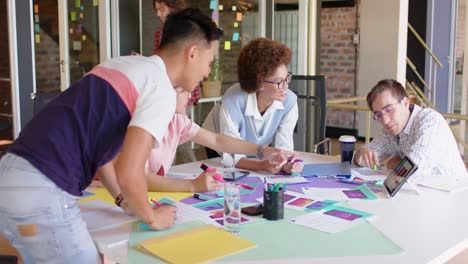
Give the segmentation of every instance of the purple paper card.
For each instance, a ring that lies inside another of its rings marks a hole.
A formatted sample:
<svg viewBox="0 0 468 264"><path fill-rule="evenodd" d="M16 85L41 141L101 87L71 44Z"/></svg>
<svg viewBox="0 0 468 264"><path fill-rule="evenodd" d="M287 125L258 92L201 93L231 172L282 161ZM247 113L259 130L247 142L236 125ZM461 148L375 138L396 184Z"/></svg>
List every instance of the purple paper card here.
<svg viewBox="0 0 468 264"><path fill-rule="evenodd" d="M351 199L363 199L368 197L361 191L359 190L343 190L343 193Z"/></svg>
<svg viewBox="0 0 468 264"><path fill-rule="evenodd" d="M315 202L311 204L306 207L307 209L320 210L326 207L331 205L331 203L321 202L323 201L318 201L316 202Z"/></svg>
<svg viewBox="0 0 468 264"><path fill-rule="evenodd" d="M337 210L331 210L324 213L325 214L343 219L345 220L352 221L356 219L361 217L361 215L356 214L343 211Z"/></svg>
<svg viewBox="0 0 468 264"><path fill-rule="evenodd" d="M282 201L285 203L297 197L288 194L284 194L283 197L284 200Z"/></svg>
<svg viewBox="0 0 468 264"><path fill-rule="evenodd" d="M209 211L221 209L223 208L223 205L222 205L218 203L211 203L213 204L209 204L197 207L202 210L207 211Z"/></svg>

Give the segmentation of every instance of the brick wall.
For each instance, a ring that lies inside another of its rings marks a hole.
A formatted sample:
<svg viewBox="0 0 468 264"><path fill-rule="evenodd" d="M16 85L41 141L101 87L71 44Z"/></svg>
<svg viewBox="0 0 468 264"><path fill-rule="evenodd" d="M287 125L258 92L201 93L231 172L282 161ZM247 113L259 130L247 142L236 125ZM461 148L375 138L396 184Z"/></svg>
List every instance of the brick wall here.
<svg viewBox="0 0 468 264"><path fill-rule="evenodd" d="M459 1L458 15L457 22L457 32L456 49L457 71L458 72L460 71L463 64L464 49L465 33L465 17L466 1Z"/></svg>
<svg viewBox="0 0 468 264"><path fill-rule="evenodd" d="M321 15L320 72L326 76L327 99L348 97L355 96L355 87L357 51L357 47L353 44L352 39L358 25L356 17L357 7L344 7L340 8L321 8ZM349 128L353 128L354 118L354 111L345 110L327 109L327 126L335 126Z"/></svg>

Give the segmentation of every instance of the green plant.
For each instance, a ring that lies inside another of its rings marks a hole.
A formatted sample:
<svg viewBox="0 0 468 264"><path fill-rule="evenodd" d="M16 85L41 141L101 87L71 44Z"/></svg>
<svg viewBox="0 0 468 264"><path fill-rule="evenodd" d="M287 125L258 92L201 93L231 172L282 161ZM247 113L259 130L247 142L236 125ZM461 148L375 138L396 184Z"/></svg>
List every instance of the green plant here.
<svg viewBox="0 0 468 264"><path fill-rule="evenodd" d="M211 71L206 79L208 81L222 81L223 77L223 65L219 58L215 58L213 62L211 67Z"/></svg>

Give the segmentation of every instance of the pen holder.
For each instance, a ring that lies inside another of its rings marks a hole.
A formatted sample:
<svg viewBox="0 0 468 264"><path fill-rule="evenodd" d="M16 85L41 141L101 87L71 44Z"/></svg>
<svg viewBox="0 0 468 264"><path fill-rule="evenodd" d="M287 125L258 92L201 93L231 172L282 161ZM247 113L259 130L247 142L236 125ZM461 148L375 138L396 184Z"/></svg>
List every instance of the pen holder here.
<svg viewBox="0 0 468 264"><path fill-rule="evenodd" d="M276 192L274 191L264 191L263 210L263 218L267 219L268 220L279 220L284 218L284 191L283 189Z"/></svg>

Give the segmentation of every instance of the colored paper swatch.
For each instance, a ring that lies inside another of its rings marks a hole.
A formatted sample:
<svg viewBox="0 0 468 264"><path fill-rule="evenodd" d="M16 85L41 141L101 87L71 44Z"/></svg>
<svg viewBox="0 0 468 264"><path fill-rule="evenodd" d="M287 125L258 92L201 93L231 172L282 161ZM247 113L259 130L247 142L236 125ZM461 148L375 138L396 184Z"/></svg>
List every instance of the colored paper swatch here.
<svg viewBox="0 0 468 264"><path fill-rule="evenodd" d="M75 6L76 8L80 8L81 6L81 1L79 0L75 0Z"/></svg>
<svg viewBox="0 0 468 264"><path fill-rule="evenodd" d="M239 41L239 33L238 32L234 32L232 37L232 41Z"/></svg>
<svg viewBox="0 0 468 264"><path fill-rule="evenodd" d="M81 41L73 41L73 50L77 51L81 51Z"/></svg>
<svg viewBox="0 0 468 264"><path fill-rule="evenodd" d="M224 49L227 50L231 50L231 42L229 41L225 41L224 45Z"/></svg>
<svg viewBox="0 0 468 264"><path fill-rule="evenodd" d="M238 28L239 24L238 26L238 22L234 22L234 28Z"/></svg>
<svg viewBox="0 0 468 264"><path fill-rule="evenodd" d="M238 21L242 21L243 16L241 12L237 12L236 15L236 20Z"/></svg>
<svg viewBox="0 0 468 264"><path fill-rule="evenodd" d="M39 13L39 5L38 4L34 4L34 13Z"/></svg>
<svg viewBox="0 0 468 264"><path fill-rule="evenodd" d="M232 11L235 11L233 12L237 11L237 6L232 6Z"/></svg>
<svg viewBox="0 0 468 264"><path fill-rule="evenodd" d="M223 5L219 5L218 9L221 11L223 11Z"/></svg>
<svg viewBox="0 0 468 264"><path fill-rule="evenodd" d="M98 6L99 2L99 0L93 0L93 6Z"/></svg>
<svg viewBox="0 0 468 264"><path fill-rule="evenodd" d="M34 24L34 31L37 33L41 32L40 31L40 25L38 24Z"/></svg>
<svg viewBox="0 0 468 264"><path fill-rule="evenodd" d="M79 14L81 20L82 19L84 18L84 13L80 12L80 16Z"/></svg>
<svg viewBox="0 0 468 264"><path fill-rule="evenodd" d="M41 39L39 34L35 34L35 41L36 43L40 43Z"/></svg>
<svg viewBox="0 0 468 264"><path fill-rule="evenodd" d="M72 11L70 14L71 21L76 21L76 12Z"/></svg>
<svg viewBox="0 0 468 264"><path fill-rule="evenodd" d="M86 41L87 39L87 37L84 33L82 36L82 41Z"/></svg>
<svg viewBox="0 0 468 264"><path fill-rule="evenodd" d="M36 14L35 13L34 18L35 23L39 23L39 16L40 15Z"/></svg>
<svg viewBox="0 0 468 264"><path fill-rule="evenodd" d="M235 235L229 233L212 225L204 225L199 227L177 232L167 235L146 240L139 243L138 247L170 263L203 263L252 248L256 247L256 244ZM179 253L182 248L184 253Z"/></svg>

